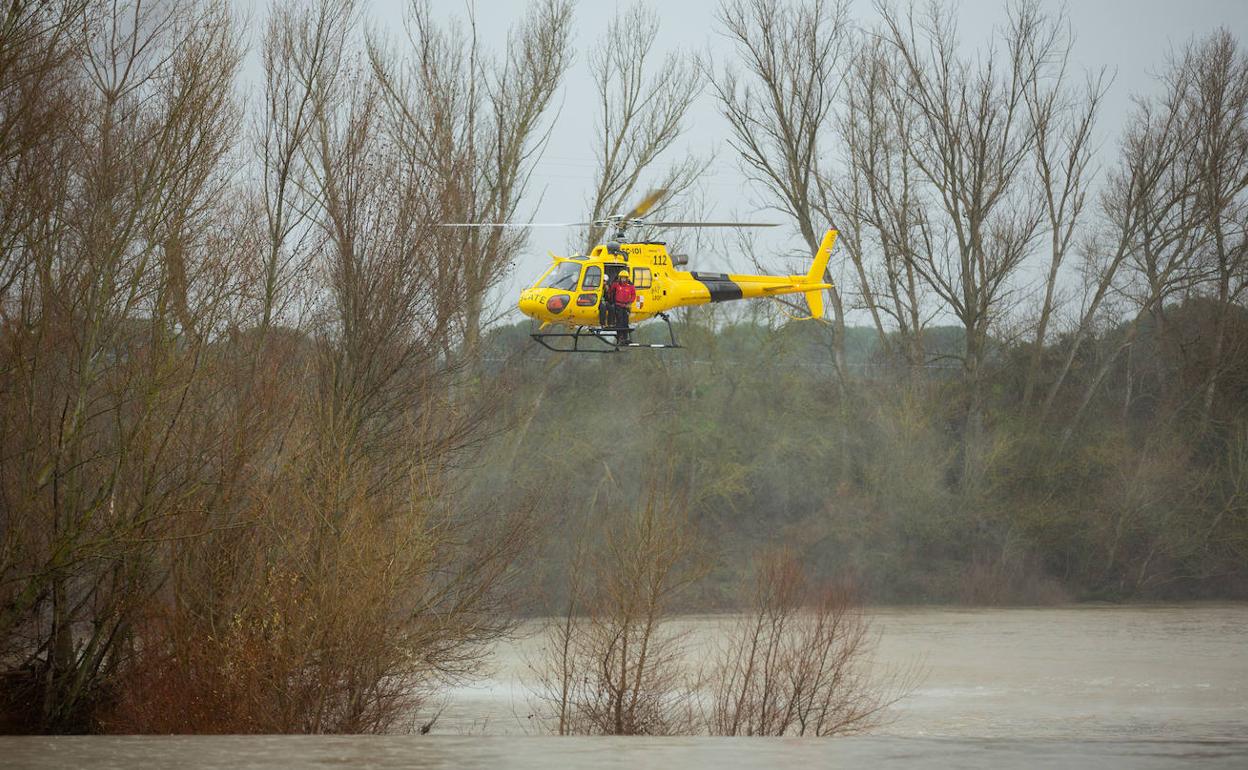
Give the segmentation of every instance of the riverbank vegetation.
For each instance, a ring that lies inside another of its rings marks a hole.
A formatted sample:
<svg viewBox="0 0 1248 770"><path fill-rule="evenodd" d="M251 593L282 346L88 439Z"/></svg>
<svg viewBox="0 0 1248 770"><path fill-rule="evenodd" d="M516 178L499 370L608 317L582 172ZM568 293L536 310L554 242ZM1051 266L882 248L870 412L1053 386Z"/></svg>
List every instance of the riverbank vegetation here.
<svg viewBox="0 0 1248 770"><path fill-rule="evenodd" d="M575 62L571 2L535 0L495 51L473 29L415 1L400 35L365 29L363 7L352 0L272 3L255 35L227 2L12 2L0 15L0 728L6 731L367 732L408 729L431 693L479 672L483 655L523 611L563 617L563 655L549 671L571 732L676 731L693 698L655 624L666 611L741 607L756 585L762 623L724 648L713 722L724 733L841 732L869 724L880 703L807 674L827 661L852 680L866 632L856 606L826 587L850 585L867 601L1029 602L1246 596L1248 574L1248 57L1230 32L1215 32L1158 61L1160 77L1097 151L1108 77L1076 71L1065 21L1028 2L1013 6L993 54L969 55L946 12L881 5L859 34L841 3L725 0L714 59L591 56L591 72L606 112L598 123L595 216L662 183L686 206L708 159L671 157L693 94L711 95L732 135L730 151L811 253L828 223L841 230L827 323L789 323L787 307L702 308L676 319L685 350L577 361L542 354L490 304L524 231L436 228L435 223L521 219L561 86ZM640 103L664 118L636 136L613 130ZM755 671L743 640L756 641L790 666ZM658 18L635 8L626 24L653 30ZM249 41L259 63L255 83L244 83ZM786 567L759 557L787 547ZM765 631L781 615L795 633Z"/></svg>

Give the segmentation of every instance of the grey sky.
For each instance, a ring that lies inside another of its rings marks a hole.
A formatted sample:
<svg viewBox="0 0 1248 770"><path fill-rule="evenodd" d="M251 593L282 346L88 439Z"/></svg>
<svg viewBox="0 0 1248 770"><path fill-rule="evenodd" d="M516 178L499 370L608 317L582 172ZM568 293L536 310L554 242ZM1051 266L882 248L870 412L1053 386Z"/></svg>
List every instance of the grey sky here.
<svg viewBox="0 0 1248 770"><path fill-rule="evenodd" d="M1102 163L1113 159L1122 118L1130 108L1130 96L1154 89L1152 76L1163 67L1168 52L1223 25L1244 42L1248 35L1248 0L1088 0L1070 3L1050 2L1054 11L1066 6L1076 38L1071 62L1076 70L1107 68L1116 75L1101 113ZM616 8L627 4L580 1L576 10L573 40L575 58L553 110L560 110L548 147L536 169L524 210L536 222L572 221L584 217L593 180L594 94L586 65L586 54L602 34ZM704 155L713 150L717 156L703 185L709 217L736 215L782 221L777 213L760 210L760 195L750 190L726 141L726 128L709 93L704 92L691 109L682 149ZM718 0L684 0L657 4L662 27L656 42L657 61L669 50L689 49L725 61L733 52L715 32ZM505 311L521 287L530 283L548 263L547 249L562 253L569 239L551 230L535 230L524 253L516 256L513 272L501 288L499 299ZM959 4L962 43L969 51L985 46L1005 17L1005 0L969 0ZM500 51L509 27L524 13L525 2L475 1L478 29L485 44ZM367 5L369 22L401 36L403 12L409 0L375 0ZM749 262L712 253L693 254L693 265L704 269L748 269ZM854 0L847 23L869 28L877 19L871 0ZM763 243L769 251L778 252L798 246L792 231L769 236ZM467 0L460 2L434 2L448 16L466 16ZM264 0L260 0L251 8L263 14ZM518 310L505 320L519 320Z"/></svg>

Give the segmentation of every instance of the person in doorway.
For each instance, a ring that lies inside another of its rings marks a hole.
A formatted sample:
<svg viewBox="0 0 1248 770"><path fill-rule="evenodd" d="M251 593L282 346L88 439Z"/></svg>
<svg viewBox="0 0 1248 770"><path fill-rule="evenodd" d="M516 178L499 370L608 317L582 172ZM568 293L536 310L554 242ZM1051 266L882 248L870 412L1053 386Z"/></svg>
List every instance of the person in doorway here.
<svg viewBox="0 0 1248 770"><path fill-rule="evenodd" d="M616 314L615 325L617 332L617 342L626 345L630 342L629 333L630 309L636 298L636 292L627 271L621 271L616 278L611 293L611 297Z"/></svg>
<svg viewBox="0 0 1248 770"><path fill-rule="evenodd" d="M616 276L608 274L607 280L603 282L599 304L599 326L604 329L615 324L615 317L614 306L612 296L616 280Z"/></svg>

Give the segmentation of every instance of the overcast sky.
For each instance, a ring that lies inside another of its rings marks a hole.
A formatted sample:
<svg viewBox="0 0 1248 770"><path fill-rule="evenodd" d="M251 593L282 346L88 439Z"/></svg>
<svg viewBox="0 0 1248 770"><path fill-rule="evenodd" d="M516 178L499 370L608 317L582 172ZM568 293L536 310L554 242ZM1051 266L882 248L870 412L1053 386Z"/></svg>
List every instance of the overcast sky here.
<svg viewBox="0 0 1248 770"><path fill-rule="evenodd" d="M1083 0L1071 3L1051 2L1054 12L1066 6L1075 36L1072 63L1076 70L1108 68L1115 78L1101 112L1102 162L1112 161L1123 116L1130 108L1130 96L1154 90L1153 79L1170 51L1223 25L1243 42L1248 41L1248 0ZM577 4L572 41L574 60L549 116L557 117L550 143L537 167L523 211L535 222L574 221L585 217L593 180L594 96L585 57L602 34L616 9L627 4L582 1ZM743 178L713 98L705 92L690 109L688 130L680 148L703 155L714 152L716 158L703 184L708 217L746 216L782 222L778 214L759 208L764 202ZM655 4L661 24L653 59L660 62L667 51L687 49L723 60L733 55L729 45L716 33L718 0L685 0ZM503 285L501 299L514 307L514 295L548 265L547 249L563 253L568 242L564 235L551 230L534 230L525 253L517 255L512 276ZM989 42L1005 18L1005 0L966 0L959 4L961 41L968 52ZM478 0L474 3L482 41L497 51L503 47L509 26L523 14L526 3ZM400 35L406 0L375 0L366 3L368 23ZM692 266L708 270L749 270L749 261L712 251L693 255ZM870 28L876 19L871 0L854 0L846 24ZM799 247L791 229L767 238L766 249L776 252ZM435 0L434 6L447 15L466 16L467 1ZM246 4L256 15L263 14L264 0Z"/></svg>

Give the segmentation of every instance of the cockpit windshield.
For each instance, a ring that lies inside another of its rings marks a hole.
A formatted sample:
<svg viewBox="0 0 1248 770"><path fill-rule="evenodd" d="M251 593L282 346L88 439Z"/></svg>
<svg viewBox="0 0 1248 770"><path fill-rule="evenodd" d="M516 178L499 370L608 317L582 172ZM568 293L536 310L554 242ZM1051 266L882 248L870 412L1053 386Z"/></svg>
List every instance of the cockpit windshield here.
<svg viewBox="0 0 1248 770"><path fill-rule="evenodd" d="M582 265L570 262L562 262L549 272L542 283L542 287L570 291L575 290Z"/></svg>

